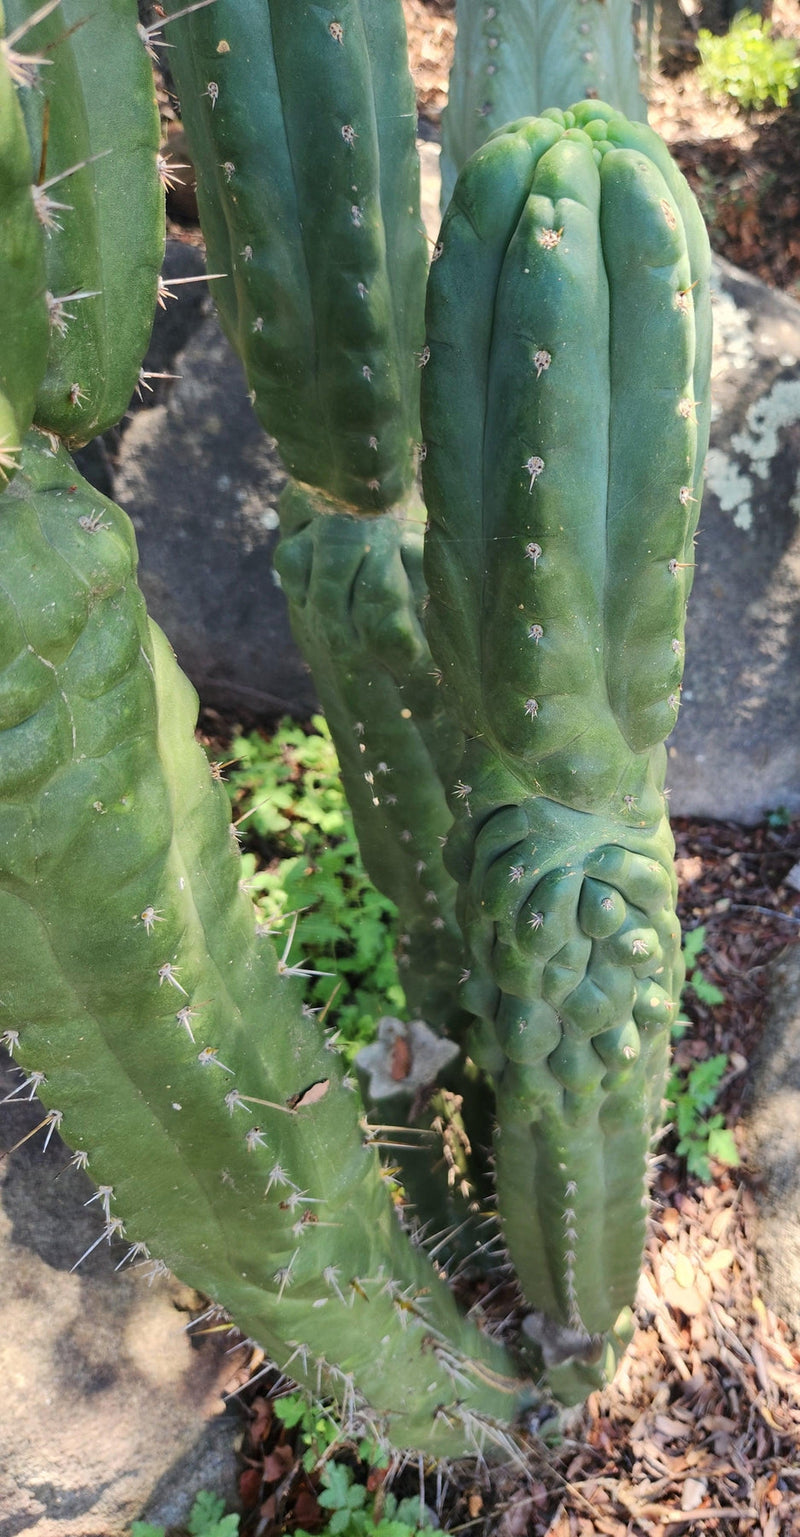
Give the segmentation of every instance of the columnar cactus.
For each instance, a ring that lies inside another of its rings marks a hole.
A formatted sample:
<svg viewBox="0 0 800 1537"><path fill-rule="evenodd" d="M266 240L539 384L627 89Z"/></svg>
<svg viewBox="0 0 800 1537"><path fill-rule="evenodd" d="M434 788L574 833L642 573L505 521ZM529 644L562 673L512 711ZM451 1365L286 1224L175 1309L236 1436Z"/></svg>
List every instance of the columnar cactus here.
<svg viewBox="0 0 800 1537"><path fill-rule="evenodd" d="M381 1431L403 1444L462 1454L511 1411L522 1386L504 1352L459 1318L452 1297L401 1232L372 1137L361 1126L358 1098L315 1018L302 1014L298 994L302 965L280 960L239 885L241 870L225 793L192 736L197 702L160 632L149 622L135 580L135 545L129 519L79 478L68 455L32 433L0 517L0 638L4 735L0 789L0 933L2 937L2 1037L26 1071L21 1089L35 1091L102 1191L107 1237L126 1237L131 1257L153 1254L225 1308L294 1377L336 1397L349 1414L366 1400Z"/></svg>
<svg viewBox="0 0 800 1537"><path fill-rule="evenodd" d="M10 479L16 469L23 436L32 422L36 396L46 369L49 334L44 255L44 236L33 193L33 167L22 115L13 81L24 68L24 60L14 53L12 44L0 40L0 202L3 211L0 223L0 333L4 339L0 356L0 489ZM0 34L3 30L3 15L0 7Z"/></svg>
<svg viewBox="0 0 800 1537"><path fill-rule="evenodd" d="M683 626L708 425L710 322L707 239L695 203L659 139L597 101L501 129L466 165L443 225L429 285L423 419L427 448L423 478L431 526L426 548L429 641L468 733L464 761L450 793L455 820L446 859L460 886L459 913L471 953L471 976L463 997L479 1018L471 1051L497 1084L497 1196L509 1248L529 1304L583 1339L589 1355L634 1295L644 1233L646 1157L660 1109L670 1023L675 1018L682 975L662 743L677 717L683 661Z"/></svg>
<svg viewBox="0 0 800 1537"><path fill-rule="evenodd" d="M645 119L646 113L640 90L632 0L457 0L455 54L449 82L448 101L442 118L442 209L447 208L458 172L470 156L499 127L523 115L534 115L552 106L564 108L580 98L602 98L631 119Z"/></svg>
<svg viewBox="0 0 800 1537"><path fill-rule="evenodd" d="M35 203L45 230L45 258L50 337L47 371L38 392L34 421L74 448L117 422L130 403L152 326L164 246L164 202L157 161L160 127L150 64L136 29L136 0L105 0L88 14L83 0L64 0L48 9L31 0L4 0L7 25L23 36L28 71L19 94L35 165L39 168Z"/></svg>
<svg viewBox="0 0 800 1537"><path fill-rule="evenodd" d="M691 196L657 138L595 100L511 125L466 166L435 252L426 341L422 338L422 253L399 0L221 0L173 20L177 64L223 313L246 362L257 408L288 463L280 569L339 747L366 860L407 920L409 1005L458 1041L433 1043L467 1084L477 1065L497 1097L497 1191L502 1227L531 1310L526 1325L562 1398L586 1391L633 1295L643 1232L645 1160L657 1113L681 970L661 746L678 708L684 614L708 418L707 244ZM9 483L0 495L0 1032L23 1073L16 1094L41 1094L45 1138L59 1127L97 1182L105 1221L98 1241L126 1236L129 1259L154 1255L209 1295L287 1371L403 1445L456 1455L504 1434L498 1423L539 1398L507 1353L460 1315L440 1276L402 1230L371 1125L322 1028L299 1004L303 960L276 953L243 891L223 793L192 738L196 701L136 590L134 538L125 514L82 482L66 450L119 412L136 380L156 297L163 222L153 90L132 0L84 16L78 1L10 0L11 30L0 53L0 182L9 208L0 239L0 464ZM421 567L424 516L414 482L418 379L425 379L428 614Z"/></svg>
<svg viewBox="0 0 800 1537"><path fill-rule="evenodd" d="M275 560L289 600L293 629L309 661L334 739L366 866L378 886L399 905L407 946L409 1002L434 1024L457 1030L462 1017L453 1000L462 958L453 884L442 865L441 843L450 821L441 782L451 778L461 751L460 734L441 706L420 621L423 514L415 488L426 249L419 209L419 170L414 141L415 109L400 0L346 0L298 8L296 0L216 0L213 6L174 21L171 57L198 174L198 196L211 269L228 275L214 290L223 323L243 359L257 415L274 438L292 480L279 505L283 538Z"/></svg>

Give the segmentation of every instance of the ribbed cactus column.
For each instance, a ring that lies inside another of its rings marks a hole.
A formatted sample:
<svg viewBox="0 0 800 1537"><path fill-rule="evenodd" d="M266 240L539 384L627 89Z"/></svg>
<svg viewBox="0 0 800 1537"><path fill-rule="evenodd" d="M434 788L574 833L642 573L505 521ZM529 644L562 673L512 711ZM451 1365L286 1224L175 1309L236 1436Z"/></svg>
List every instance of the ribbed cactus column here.
<svg viewBox="0 0 800 1537"><path fill-rule="evenodd" d="M3 11L0 5L0 255L0 334L3 340L0 355L0 490L15 472L22 440L32 421L36 396L46 367L49 335L44 254L44 235L33 183L33 167L23 119L14 87L14 76L24 71L24 61L4 39Z"/></svg>
<svg viewBox="0 0 800 1537"><path fill-rule="evenodd" d="M420 621L423 513L414 494L426 255L419 205L414 103L400 0L346 0L312 5L286 0L220 0L170 25L171 56L198 175L198 198L212 269L229 275L214 288L224 326L244 361L256 413L274 438L292 479L280 503L282 538L276 561L290 604L293 628L309 662L335 740L366 866L374 880L400 907L409 1006L440 1027L459 1028L456 982L463 962L451 879L442 865L441 844L450 822L442 783L452 779L462 747L459 734L445 714Z"/></svg>
<svg viewBox="0 0 800 1537"><path fill-rule="evenodd" d="M302 1014L295 977L299 956L279 960L239 885L241 869L225 798L193 736L196 700L160 632L149 623L136 583L134 534L125 515L81 480L67 455L33 433L14 481L0 502L0 1035L22 1069L18 1093L38 1093L47 1109L41 1130L58 1126L98 1185L106 1215L105 1238L127 1238L131 1258L152 1253L222 1306L294 1377L337 1398L349 1419L365 1400L392 1441L442 1454L463 1454L492 1431L494 1417L512 1415L521 1385L503 1351L459 1318L453 1299L399 1226L373 1143L361 1132L359 1100L316 1021Z"/></svg>
<svg viewBox="0 0 800 1537"><path fill-rule="evenodd" d="M579 98L602 98L629 118L646 120L646 108L640 90L632 0L456 0L456 49L449 82L448 101L442 120L442 208L447 207L457 175L469 156L498 128L522 116L538 114L550 107L565 108Z"/></svg>
<svg viewBox="0 0 800 1537"><path fill-rule="evenodd" d="M472 955L466 998L480 1018L473 1051L497 1082L497 1192L506 1238L529 1304L568 1330L565 1352L592 1357L635 1290L644 1233L647 1149L658 1118L668 1044L682 977L670 834L662 792L666 737L678 713L684 625L707 432L710 335L707 238L693 198L658 137L597 102L585 101L564 114L554 110L493 137L469 162L457 184L430 281L427 319L430 359L424 374L425 488L431 522L424 563L431 593L428 628L432 650L459 705L469 741L451 800L457 822L445 857L460 886L460 914ZM579 1391L576 1378L564 1370L562 1391Z"/></svg>
<svg viewBox="0 0 800 1537"><path fill-rule="evenodd" d="M83 0L64 0L45 14L37 0L5 0L6 26L23 34L18 46L30 63L17 73L18 100L25 117L34 163L39 168L37 209L46 229L45 257L50 336L46 375L37 394L36 424L76 447L117 422L131 401L151 331L164 248L164 200L158 165L160 129L151 65L138 32L136 0L106 0L88 7Z"/></svg>

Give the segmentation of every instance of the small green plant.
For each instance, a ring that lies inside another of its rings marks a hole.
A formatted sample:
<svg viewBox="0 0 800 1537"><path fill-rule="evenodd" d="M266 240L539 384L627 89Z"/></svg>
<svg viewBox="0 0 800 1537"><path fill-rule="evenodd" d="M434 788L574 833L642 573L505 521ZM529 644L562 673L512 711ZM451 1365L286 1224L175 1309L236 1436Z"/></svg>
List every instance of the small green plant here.
<svg viewBox="0 0 800 1537"><path fill-rule="evenodd" d="M740 1162L732 1132L724 1125L724 1116L718 1112L711 1116L707 1114L716 1101L721 1082L728 1068L727 1054L721 1053L685 1068L676 1068L670 1076L666 1093L678 1138L676 1152L685 1160L688 1173L705 1181L711 1176L710 1159L734 1168ZM698 1000L710 1007L725 1002L725 994L706 977L698 962L705 946L706 926L701 925L685 934L683 950L686 969L685 987L693 991ZM672 1030L673 1039L680 1039L687 1027L687 1020L678 1020Z"/></svg>
<svg viewBox="0 0 800 1537"><path fill-rule="evenodd" d="M292 1393L275 1400L273 1405L276 1417L282 1422L286 1430L297 1428L299 1439L305 1447L301 1460L306 1471L311 1472L342 1436L341 1427L331 1414L326 1413L322 1406L312 1403L299 1394Z"/></svg>
<svg viewBox="0 0 800 1537"><path fill-rule="evenodd" d="M284 718L270 740L258 731L234 740L231 750L237 762L227 781L235 816L241 819L245 852L243 873L264 922L287 935L294 924L294 944L302 955L307 972L305 1006L319 1010L333 1006L344 1053L350 1061L360 1047L373 1039L375 1023L381 1014L405 1009L394 950L397 939L396 907L372 885L363 866L348 804L343 791L336 752L324 717L314 716L309 731Z"/></svg>
<svg viewBox="0 0 800 1537"><path fill-rule="evenodd" d="M762 109L771 105L784 108L800 83L800 53L794 40L772 36L769 23L763 18L744 11L735 18L726 34L717 37L706 29L699 30L698 45L701 56L698 78L704 90L713 98L730 97L746 110Z"/></svg>
<svg viewBox="0 0 800 1537"><path fill-rule="evenodd" d="M706 926L702 925L684 935L683 951L686 970L686 987L691 989L700 1002L710 1006L722 1004L725 1000L724 992L707 978L698 963L698 958L705 947L706 937Z"/></svg>
<svg viewBox="0 0 800 1537"><path fill-rule="evenodd" d="M732 1131L725 1126L723 1113L707 1114L717 1099L720 1085L728 1066L727 1054L722 1053L696 1063L686 1072L680 1071L672 1074L667 1089L667 1098L672 1107L678 1139L676 1151L686 1162L688 1173L702 1180L710 1179L710 1159L731 1167L737 1167L740 1161Z"/></svg>
<svg viewBox="0 0 800 1537"><path fill-rule="evenodd" d="M321 1476L323 1487L318 1496L318 1503L331 1513L328 1524L318 1537L412 1537L416 1532L438 1528L438 1523L432 1511L414 1496L399 1500L391 1493L371 1495L365 1485L357 1481L353 1470L347 1463L331 1462L323 1468ZM313 1537L310 1533L298 1528L295 1537Z"/></svg>
<svg viewBox="0 0 800 1537"><path fill-rule="evenodd" d="M766 819L768 826L774 830L783 830L792 824L793 817L792 813L786 806L780 805L767 812Z"/></svg>
<svg viewBox="0 0 800 1537"><path fill-rule="evenodd" d="M239 1516L235 1514L224 1515L225 1503L222 1498L208 1491L201 1491L197 1495L186 1523L186 1531L193 1537L237 1537L239 1530ZM165 1537L165 1527L138 1521L132 1524L130 1537Z"/></svg>

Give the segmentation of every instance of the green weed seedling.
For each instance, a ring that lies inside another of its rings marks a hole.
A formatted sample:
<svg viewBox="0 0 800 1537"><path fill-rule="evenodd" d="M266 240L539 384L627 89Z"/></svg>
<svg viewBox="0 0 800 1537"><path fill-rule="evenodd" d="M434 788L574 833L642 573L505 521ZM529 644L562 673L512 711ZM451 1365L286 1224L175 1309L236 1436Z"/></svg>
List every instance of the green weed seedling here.
<svg viewBox="0 0 800 1537"><path fill-rule="evenodd" d="M772 36L769 22L762 17L744 11L736 16L726 34L717 37L706 29L698 31L698 44L702 61L698 71L698 78L704 90L713 98L730 97L746 110L774 107L785 108L800 83L800 53L794 40Z"/></svg>
<svg viewBox="0 0 800 1537"><path fill-rule="evenodd" d="M289 1394L274 1401L274 1412L286 1430L297 1428L299 1439L305 1448L301 1461L306 1471L311 1472L327 1454L329 1450L342 1436L341 1428L331 1415L326 1413L317 1405L297 1394Z"/></svg>
<svg viewBox="0 0 800 1537"><path fill-rule="evenodd" d="M728 1067L727 1054L721 1053L693 1065L687 1073L673 1073L668 1083L667 1098L673 1108L675 1124L678 1136L677 1153L685 1159L688 1172L703 1181L711 1177L710 1159L733 1168L738 1166L740 1161L732 1131L725 1126L723 1113L718 1112L710 1117L707 1113L716 1101L720 1086Z"/></svg>
<svg viewBox="0 0 800 1537"><path fill-rule="evenodd" d="M239 1530L239 1516L235 1514L224 1515L225 1503L222 1498L208 1491L200 1491L196 1497L186 1524L186 1529L191 1537L235 1537ZM165 1537L165 1528L145 1522L137 1521L131 1526L131 1537Z"/></svg>
<svg viewBox="0 0 800 1537"><path fill-rule="evenodd" d="M381 1513L376 1510L377 1500L363 1484L356 1482L353 1470L345 1463L329 1463L322 1471L323 1488L318 1497L320 1505L331 1513L328 1524L318 1537L414 1537L414 1533L439 1528L434 1512L413 1496L398 1501L390 1492L383 1497ZM313 1537L307 1532L298 1528L295 1537Z"/></svg>
<svg viewBox="0 0 800 1537"><path fill-rule="evenodd" d="M686 977L685 988L690 988L700 1002L710 1006L722 1004L725 1000L724 992L707 978L698 963L698 958L705 947L706 937L706 926L702 925L684 935L683 951L686 968Z"/></svg>
<svg viewBox="0 0 800 1537"><path fill-rule="evenodd" d="M678 1138L676 1151L686 1162L688 1173L702 1180L711 1178L710 1159L732 1168L738 1166L740 1161L732 1131L725 1126L724 1117L719 1111L710 1117L707 1113L716 1101L720 1086L728 1067L727 1054L721 1053L694 1064L687 1070L674 1070L667 1083L666 1100L671 1109ZM685 934L683 951L686 968L685 989L690 988L699 1001L711 1007L725 1002L725 993L706 977L699 964L699 958L705 946L706 926L701 925ZM689 1026L686 1020L678 1020L672 1030L673 1038L679 1038Z"/></svg>

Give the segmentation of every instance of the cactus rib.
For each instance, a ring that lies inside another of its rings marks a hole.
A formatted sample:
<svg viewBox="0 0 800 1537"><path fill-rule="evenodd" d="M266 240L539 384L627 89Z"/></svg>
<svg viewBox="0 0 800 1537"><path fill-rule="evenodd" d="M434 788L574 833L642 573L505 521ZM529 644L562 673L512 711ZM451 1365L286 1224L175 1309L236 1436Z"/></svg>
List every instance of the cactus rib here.
<svg viewBox="0 0 800 1537"><path fill-rule="evenodd" d="M4 0L9 28L30 25L25 39L34 57L45 58L36 81L19 93L35 163L42 167L43 190L39 207L52 208L45 251L50 325L49 367L37 396L36 424L76 447L116 423L130 403L150 336L163 257L165 225L164 198L157 166L160 126L151 67L138 32L136 0L107 0L93 8L80 0L66 0L37 20L38 0Z"/></svg>

